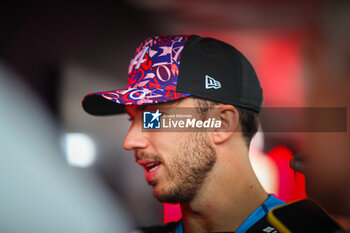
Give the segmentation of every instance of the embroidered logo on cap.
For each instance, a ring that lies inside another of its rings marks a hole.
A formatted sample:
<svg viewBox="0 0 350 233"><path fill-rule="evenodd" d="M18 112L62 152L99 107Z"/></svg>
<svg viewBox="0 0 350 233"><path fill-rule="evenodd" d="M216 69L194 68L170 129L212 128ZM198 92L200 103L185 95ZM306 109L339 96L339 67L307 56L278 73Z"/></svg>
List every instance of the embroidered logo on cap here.
<svg viewBox="0 0 350 233"><path fill-rule="evenodd" d="M205 85L206 89L210 89L212 88L217 89L221 88L221 83L208 75L206 75L205 80Z"/></svg>

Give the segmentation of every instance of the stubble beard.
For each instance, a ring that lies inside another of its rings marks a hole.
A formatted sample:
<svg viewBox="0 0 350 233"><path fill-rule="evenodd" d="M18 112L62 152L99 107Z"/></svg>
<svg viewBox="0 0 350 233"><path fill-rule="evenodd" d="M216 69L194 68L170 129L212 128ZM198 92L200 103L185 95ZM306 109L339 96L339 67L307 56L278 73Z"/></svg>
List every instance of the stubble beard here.
<svg viewBox="0 0 350 233"><path fill-rule="evenodd" d="M172 153L167 164L167 185L158 192L154 192L153 194L156 199L161 202L172 203L185 203L193 200L201 187L208 174L216 162L216 153L214 149L207 141L203 132L192 133L190 138L179 144L178 150ZM152 185L157 185L156 183Z"/></svg>

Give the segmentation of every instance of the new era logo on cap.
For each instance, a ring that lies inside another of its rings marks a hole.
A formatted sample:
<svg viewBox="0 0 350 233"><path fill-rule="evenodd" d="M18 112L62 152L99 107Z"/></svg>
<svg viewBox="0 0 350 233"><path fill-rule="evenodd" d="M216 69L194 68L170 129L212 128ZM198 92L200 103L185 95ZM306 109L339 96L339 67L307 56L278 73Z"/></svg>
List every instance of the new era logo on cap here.
<svg viewBox="0 0 350 233"><path fill-rule="evenodd" d="M216 89L221 88L221 83L208 75L206 75L205 79L205 83L206 89L210 89L212 88Z"/></svg>

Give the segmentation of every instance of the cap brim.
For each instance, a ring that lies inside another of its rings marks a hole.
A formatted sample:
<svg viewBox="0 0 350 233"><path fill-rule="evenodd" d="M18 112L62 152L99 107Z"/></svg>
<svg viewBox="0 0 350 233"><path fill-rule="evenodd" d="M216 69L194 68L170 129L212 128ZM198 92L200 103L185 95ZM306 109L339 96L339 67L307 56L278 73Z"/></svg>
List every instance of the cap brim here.
<svg viewBox="0 0 350 233"><path fill-rule="evenodd" d="M94 115L110 115L124 113L125 107L127 105L139 105L154 104L177 100L190 96L190 94L185 93L181 93L171 90L158 89L140 88L134 88L130 89L123 89L110 91L100 92L91 93L85 96L82 102L83 109L88 113Z"/></svg>

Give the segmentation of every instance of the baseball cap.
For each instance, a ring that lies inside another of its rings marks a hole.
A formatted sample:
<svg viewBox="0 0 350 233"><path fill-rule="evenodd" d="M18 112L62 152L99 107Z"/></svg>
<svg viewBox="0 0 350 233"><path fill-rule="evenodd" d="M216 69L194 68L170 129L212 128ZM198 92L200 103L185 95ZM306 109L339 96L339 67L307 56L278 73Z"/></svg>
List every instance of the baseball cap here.
<svg viewBox="0 0 350 233"><path fill-rule="evenodd" d="M196 35L169 35L165 36L156 36L146 39L136 50L135 57L131 59L128 71L128 80L127 87L123 89L90 93L84 97L82 104L85 111L94 115L107 115L123 113L126 105L140 105L161 103L180 99L192 96L241 107L259 112L263 100L261 87L254 69L244 55L231 45L216 39L203 37Z"/></svg>

